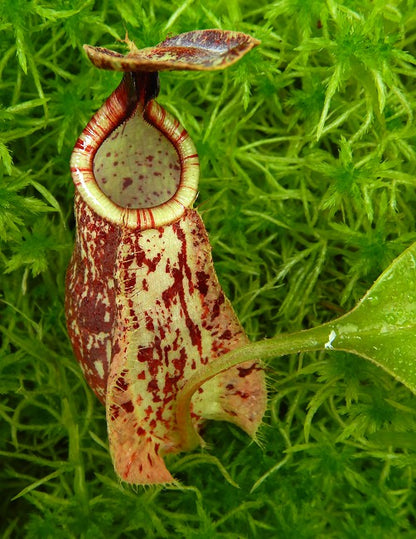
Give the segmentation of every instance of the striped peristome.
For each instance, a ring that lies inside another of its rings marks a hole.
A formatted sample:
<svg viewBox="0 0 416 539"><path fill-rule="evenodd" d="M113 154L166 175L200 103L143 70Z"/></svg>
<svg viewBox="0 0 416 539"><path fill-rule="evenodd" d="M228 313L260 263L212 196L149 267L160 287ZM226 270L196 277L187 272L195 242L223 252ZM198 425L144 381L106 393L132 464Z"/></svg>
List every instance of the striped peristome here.
<svg viewBox="0 0 416 539"><path fill-rule="evenodd" d="M204 365L234 348L247 344L248 340L229 302L221 289L214 269L208 237L200 215L192 207L197 191L199 175L198 155L192 142L184 128L154 100L155 73L127 73L120 85L91 120L76 143L71 161L71 170L75 185L76 243L67 274L66 303L67 326L74 351L89 384L106 409L110 448L116 472L124 481L141 484L165 483L173 480L163 461L164 455L182 450L176 414L176 396L191 375ZM232 421L252 436L256 433L265 409L266 399L263 371L253 357L253 361L232 368L204 383L193 397L191 412L195 430L199 430L206 418Z"/></svg>

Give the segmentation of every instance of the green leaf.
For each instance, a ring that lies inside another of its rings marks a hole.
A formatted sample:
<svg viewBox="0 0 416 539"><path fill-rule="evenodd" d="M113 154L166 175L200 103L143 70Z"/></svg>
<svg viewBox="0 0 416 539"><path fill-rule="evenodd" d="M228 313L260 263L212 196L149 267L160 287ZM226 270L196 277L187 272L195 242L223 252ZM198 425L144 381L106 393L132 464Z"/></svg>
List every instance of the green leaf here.
<svg viewBox="0 0 416 539"><path fill-rule="evenodd" d="M61 209L58 202L51 192L46 189L43 185L38 182L34 180L30 180L30 184L44 197L51 207L59 213L63 220L63 217Z"/></svg>
<svg viewBox="0 0 416 539"><path fill-rule="evenodd" d="M341 349L349 351L364 357L372 361L395 377L416 393L416 242L398 257L394 261L381 275L359 303L351 312L331 324L331 336L327 343L327 348Z"/></svg>
<svg viewBox="0 0 416 539"><path fill-rule="evenodd" d="M229 368L256 357L260 360L274 359L279 356L302 352L324 350L331 351L335 350L349 352L364 357L382 368L416 394L416 242L396 259L381 275L353 310L336 320L311 329L292 334L284 334L234 349L197 370L180 391L177 398L177 417L183 448L191 448L198 443L202 443L193 427L190 412L190 404L192 396L203 383ZM305 427L305 434L309 434L309 423ZM319 407L319 395L314 399Z"/></svg>
<svg viewBox="0 0 416 539"><path fill-rule="evenodd" d="M0 160L3 164L6 171L8 175L11 175L12 171L12 157L6 145L1 142L0 143Z"/></svg>
<svg viewBox="0 0 416 539"><path fill-rule="evenodd" d="M27 73L27 61L28 49L24 37L23 29L18 26L15 30L16 43L17 51L17 55L19 62L21 68L26 75Z"/></svg>
<svg viewBox="0 0 416 539"><path fill-rule="evenodd" d="M35 277L47 269L50 261L51 252L55 252L64 249L66 246L57 237L54 228L50 226L47 219L39 219L35 224L32 231L25 230L22 235L22 239L14 243L12 247L13 254L5 264L5 273L13 272L23 266L28 268L32 271L32 275Z"/></svg>

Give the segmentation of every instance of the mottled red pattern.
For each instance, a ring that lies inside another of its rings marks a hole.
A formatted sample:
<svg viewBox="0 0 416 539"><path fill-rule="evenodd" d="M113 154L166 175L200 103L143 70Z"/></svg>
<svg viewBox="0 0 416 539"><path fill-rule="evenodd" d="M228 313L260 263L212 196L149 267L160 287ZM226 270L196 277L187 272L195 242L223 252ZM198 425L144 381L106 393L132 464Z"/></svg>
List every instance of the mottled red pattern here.
<svg viewBox="0 0 416 539"><path fill-rule="evenodd" d="M131 42L127 41L131 48L130 53L125 56L119 53L102 47L84 46L86 52L90 59L98 68L128 72L138 71L149 72L171 70L210 70L223 69L239 60L245 54L261 42L249 35L239 32L215 29L208 29L188 32L168 38L156 46L138 50Z"/></svg>
<svg viewBox="0 0 416 539"><path fill-rule="evenodd" d="M165 453L181 451L175 423L175 399L178 391L196 368L233 348L247 343L247 339L228 301L221 290L213 268L208 237L197 211L187 210L183 219L161 229L140 232L127 229L116 230L95 215L83 201L77 198L76 211L78 226L77 246L68 273L67 315L70 334L76 355L80 362L90 385L108 408L110 443L117 471L123 479L133 482L162 482L172 480L160 457ZM264 375L254 363L230 370L204 385L194 399L194 420L197 428L204 417L233 421L253 435L261 419L265 406ZM153 464L140 470L143 460L149 464L149 454ZM84 323L87 317L95 320L94 327ZM108 242L104 241L103 231L108 232Z"/></svg>
<svg viewBox="0 0 416 539"><path fill-rule="evenodd" d="M111 335L115 320L115 296L114 271L120 234L120 230L95 214L77 194L75 201L77 224L77 231L75 247L67 273L66 288L66 313L68 330L76 358L80 361L84 374L89 384L103 404L105 403L106 386L112 351Z"/></svg>
<svg viewBox="0 0 416 539"><path fill-rule="evenodd" d="M199 165L195 147L183 127L152 99L157 93L157 75L153 73L126 74L121 84L87 125L76 144L71 160L71 170L75 186L76 242L66 279L66 309L68 330L74 351L89 384L106 408L110 448L116 472L123 480L133 483L165 483L173 480L162 459L165 454L183 450L176 415L176 400L178 392L199 368L236 347L247 344L248 340L229 302L224 296L214 270L208 237L200 216L192 207L197 191ZM191 414L195 429L199 430L205 418L231 421L253 436L262 418L266 404L264 373L254 359L231 369L204 383L193 397ZM256 44L248 35L218 31L187 33L168 40L163 44L173 52L168 68L175 64L182 70L193 46L200 45L200 57L195 60L203 66L206 53L211 59L210 69L228 65ZM120 61L119 55L96 49L99 61Z"/></svg>

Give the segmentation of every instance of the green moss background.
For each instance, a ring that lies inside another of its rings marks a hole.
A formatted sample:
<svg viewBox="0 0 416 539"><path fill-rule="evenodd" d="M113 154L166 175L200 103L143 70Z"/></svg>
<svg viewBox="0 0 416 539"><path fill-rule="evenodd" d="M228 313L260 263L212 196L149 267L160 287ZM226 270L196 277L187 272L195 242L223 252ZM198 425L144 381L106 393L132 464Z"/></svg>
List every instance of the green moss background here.
<svg viewBox="0 0 416 539"><path fill-rule="evenodd" d="M416 402L409 390L367 361L341 352L278 358L268 366L270 404L257 445L232 425L210 422L204 434L210 449L169 457L168 466L180 483L169 487L132 488L120 483L113 472L107 446L104 410L85 384L67 338L63 307L64 277L73 244L72 186L68 163L76 138L96 109L119 83L120 75L98 71L89 64L82 50L83 42L122 49L121 39L127 34L139 47L156 44L170 34L215 27L248 32L262 41L262 45L224 73L162 73L159 102L179 118L195 142L201 159L200 193L197 204L209 232L219 278L251 338L256 341L280 332L312 327L332 319L352 307L385 267L415 240L416 178L416 3L412 0L368 0L186 1L0 0L0 334L0 535L5 538L197 537L362 538L414 537L416 533Z"/></svg>

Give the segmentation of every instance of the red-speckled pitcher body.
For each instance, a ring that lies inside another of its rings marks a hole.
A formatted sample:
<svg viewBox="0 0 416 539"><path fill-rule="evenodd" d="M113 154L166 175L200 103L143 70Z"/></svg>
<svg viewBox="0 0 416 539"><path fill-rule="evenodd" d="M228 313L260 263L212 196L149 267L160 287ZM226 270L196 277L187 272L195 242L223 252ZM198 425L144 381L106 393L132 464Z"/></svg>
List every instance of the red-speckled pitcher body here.
<svg viewBox="0 0 416 539"><path fill-rule="evenodd" d="M198 212L191 207L197 193L199 167L197 152L186 131L155 100L157 75L153 73L130 73L91 120L76 143L71 161L71 170L75 185L76 244L67 275L66 309L68 330L74 351L89 384L106 408L110 447L116 471L123 480L133 483L165 483L173 480L163 461L163 455L182 450L176 416L176 394L197 369L234 348L246 344L248 340L229 302L222 291L215 273L208 236ZM192 400L192 414L195 429L199 430L205 418L232 421L253 436L263 416L266 400L263 372L253 357L253 361L230 369L203 384Z"/></svg>

